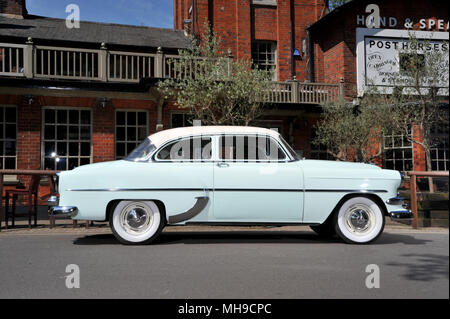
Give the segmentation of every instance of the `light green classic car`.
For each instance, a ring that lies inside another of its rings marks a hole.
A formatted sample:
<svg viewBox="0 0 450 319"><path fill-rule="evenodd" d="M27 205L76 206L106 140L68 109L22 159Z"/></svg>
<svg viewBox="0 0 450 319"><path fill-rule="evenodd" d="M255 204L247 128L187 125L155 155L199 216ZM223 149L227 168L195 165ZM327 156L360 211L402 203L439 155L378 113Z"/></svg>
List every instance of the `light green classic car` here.
<svg viewBox="0 0 450 319"><path fill-rule="evenodd" d="M410 219L412 215L397 192L403 180L399 171L387 170L368 164L298 159L297 155L277 131L251 127L211 127L173 128L151 135L124 160L87 165L60 174L58 184L59 195L49 199L49 211L50 215L65 215L77 220L109 221L114 234L122 244L140 244L152 242L166 225L183 225L196 224L219 225L308 225L316 232L322 235L337 235L347 243L369 243L379 237L384 228L386 215L394 219Z"/></svg>

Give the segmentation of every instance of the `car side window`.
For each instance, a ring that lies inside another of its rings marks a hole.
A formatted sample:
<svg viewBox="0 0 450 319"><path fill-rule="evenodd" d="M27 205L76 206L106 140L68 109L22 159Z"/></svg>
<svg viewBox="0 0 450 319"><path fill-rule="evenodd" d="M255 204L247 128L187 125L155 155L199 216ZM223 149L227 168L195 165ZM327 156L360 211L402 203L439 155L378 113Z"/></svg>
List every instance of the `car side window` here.
<svg viewBox="0 0 450 319"><path fill-rule="evenodd" d="M232 160L239 161L275 161L286 160L286 155L280 147L278 142L273 138L266 136L262 136L250 135L246 136L242 135L238 135L234 136L221 136L219 143L219 159L226 161Z"/></svg>
<svg viewBox="0 0 450 319"><path fill-rule="evenodd" d="M212 141L211 137L195 137L193 138L188 138L175 141L170 143L161 149L156 155L156 159L162 161L195 161L210 160L212 157Z"/></svg>

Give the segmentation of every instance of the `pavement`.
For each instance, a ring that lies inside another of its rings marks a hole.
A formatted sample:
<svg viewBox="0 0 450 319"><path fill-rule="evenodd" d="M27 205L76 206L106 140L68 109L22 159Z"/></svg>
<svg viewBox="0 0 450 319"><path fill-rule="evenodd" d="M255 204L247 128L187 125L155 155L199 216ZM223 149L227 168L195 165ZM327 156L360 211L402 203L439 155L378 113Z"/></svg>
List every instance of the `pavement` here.
<svg viewBox="0 0 450 319"><path fill-rule="evenodd" d="M145 246L123 246L118 243L105 223L86 229L82 227L72 228L70 221L58 221L59 226L53 230L43 225L36 229L19 228L0 232L0 266L2 270L0 277L0 298L98 298L207 299L212 298L239 299L244 298L257 299L344 298L449 298L449 230L440 228L415 230L403 225L389 224L380 239L371 245L347 245L336 239L323 239L305 227L290 226L286 227L167 227L154 244ZM66 287L66 276L73 274L66 267L74 264L79 267L80 288L70 289ZM379 288L369 289L366 284L367 278L379 272ZM379 271L373 270L374 264Z"/></svg>

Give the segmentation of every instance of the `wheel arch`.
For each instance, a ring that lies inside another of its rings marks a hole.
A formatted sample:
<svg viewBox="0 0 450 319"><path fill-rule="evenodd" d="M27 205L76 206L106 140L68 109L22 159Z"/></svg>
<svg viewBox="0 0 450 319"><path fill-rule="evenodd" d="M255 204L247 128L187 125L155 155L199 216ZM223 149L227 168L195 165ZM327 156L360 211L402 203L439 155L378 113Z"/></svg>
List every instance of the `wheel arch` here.
<svg viewBox="0 0 450 319"><path fill-rule="evenodd" d="M383 201L377 194L373 193L350 193L345 195L344 195L338 203L334 208L324 223L324 224L332 220L334 216L339 210L346 201L352 198L357 197L365 197L372 200L379 206L385 216L386 215L388 214L387 208Z"/></svg>
<svg viewBox="0 0 450 319"><path fill-rule="evenodd" d="M105 221L109 221L111 215L115 208L121 201L126 201L124 200L131 201L151 201L155 203L159 210L162 215L164 222L164 224L167 224L168 220L167 222L166 209L164 204L162 201L153 199L142 199L138 200L134 199L114 199L116 200L111 200L107 205L105 213Z"/></svg>

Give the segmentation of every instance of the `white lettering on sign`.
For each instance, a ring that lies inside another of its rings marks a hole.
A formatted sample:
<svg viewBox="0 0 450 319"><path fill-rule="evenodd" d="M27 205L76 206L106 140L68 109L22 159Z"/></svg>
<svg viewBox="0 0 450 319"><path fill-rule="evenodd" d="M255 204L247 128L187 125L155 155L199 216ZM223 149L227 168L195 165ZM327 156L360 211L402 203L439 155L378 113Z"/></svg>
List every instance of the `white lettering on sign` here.
<svg viewBox="0 0 450 319"><path fill-rule="evenodd" d="M358 26L364 26L368 28L387 28L385 27L393 28L397 27L399 23L398 19L396 17L388 16L381 16L380 13L381 11L378 5L374 4L369 4L364 11L370 15L357 15L356 22ZM416 21L410 18L406 18L403 22L403 26L407 29L412 28L414 24L418 23L419 28L422 30L449 31L449 21L443 19L425 18L419 19Z"/></svg>

